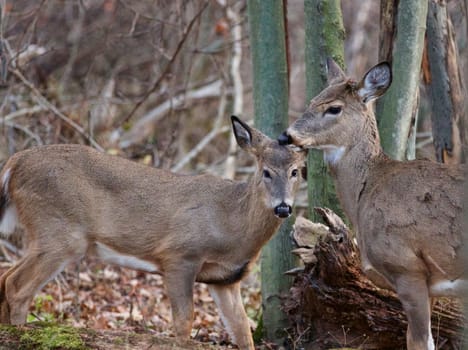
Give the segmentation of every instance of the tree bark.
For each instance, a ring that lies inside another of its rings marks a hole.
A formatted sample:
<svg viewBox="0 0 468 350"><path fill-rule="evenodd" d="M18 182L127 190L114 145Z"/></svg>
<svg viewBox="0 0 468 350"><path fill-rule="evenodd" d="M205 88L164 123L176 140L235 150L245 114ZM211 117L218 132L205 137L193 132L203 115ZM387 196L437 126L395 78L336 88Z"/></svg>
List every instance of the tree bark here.
<svg viewBox="0 0 468 350"><path fill-rule="evenodd" d="M397 11L398 1L390 0L381 0L380 7L380 22L379 45L379 61L390 61L392 56L392 51L395 34L396 20L396 15Z"/></svg>
<svg viewBox="0 0 468 350"><path fill-rule="evenodd" d="M432 129L436 158L440 162L452 164L460 163L462 159L462 137L460 124L462 120L464 99L456 46L453 29L447 11L446 2L430 0L427 21L427 50L430 69L430 75L427 79L432 107Z"/></svg>
<svg viewBox="0 0 468 350"><path fill-rule="evenodd" d="M326 75L326 61L327 57L331 57L344 69L344 40L345 34L342 19L340 4L340 0L304 0L305 20L305 41L306 86L307 100L310 100L326 87L327 80ZM309 208L317 206L325 206L331 208L337 212L341 212L334 188L332 179L327 172L323 159L322 151L310 150L308 157L308 186ZM313 210L309 210L309 217L314 220L319 219Z"/></svg>
<svg viewBox="0 0 468 350"><path fill-rule="evenodd" d="M282 1L248 0L248 11L250 30L250 37L253 67L253 89L256 127L272 138L276 138L288 127L288 75L285 32L284 11L284 5ZM292 281L290 277L283 274L294 265L294 258L288 253L291 249L291 243L289 237L293 220L288 218L269 243L262 249L261 264L261 283L263 315L263 336L268 340L277 343L283 342L285 335L284 330L287 325L287 317L280 308L280 296L288 291Z"/></svg>
<svg viewBox="0 0 468 350"><path fill-rule="evenodd" d="M395 293L377 287L362 273L358 250L348 229L339 217L330 210L317 208L331 231L319 240L315 247L303 247L314 251L315 261L311 263L306 263L304 270L297 275L289 296L284 302L284 306L290 318L293 329L290 333L297 346L302 346L306 349L328 349L336 347L345 347L364 349L404 349L406 345L406 335L407 322L400 303ZM456 301L440 298L434 305L432 315L432 331L439 349L459 349L464 324L460 305ZM295 226L295 232L309 229L310 225ZM301 231L299 241L304 242L305 233ZM314 231L309 235L315 235ZM309 260L310 256L305 254Z"/></svg>
<svg viewBox="0 0 468 350"><path fill-rule="evenodd" d="M386 95L382 97L378 103L377 115L382 146L387 154L393 158L401 160L406 159L408 144L408 139L411 135L412 126L416 124L416 110L415 106L418 100L418 90L427 12L427 1L414 1L382 0L381 13L382 34L381 39L380 58L392 62L393 82ZM388 27L392 25L392 30Z"/></svg>

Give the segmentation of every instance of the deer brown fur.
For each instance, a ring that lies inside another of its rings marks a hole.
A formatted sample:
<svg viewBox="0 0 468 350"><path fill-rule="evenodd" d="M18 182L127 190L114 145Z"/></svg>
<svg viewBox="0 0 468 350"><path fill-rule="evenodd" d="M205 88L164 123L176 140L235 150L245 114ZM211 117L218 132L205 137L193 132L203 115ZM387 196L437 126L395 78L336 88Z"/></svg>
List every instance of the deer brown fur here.
<svg viewBox="0 0 468 350"><path fill-rule="evenodd" d="M193 285L195 281L208 283L225 325L234 341L242 349L254 349L248 320L243 307L240 291L240 281L249 271L264 244L272 237L285 217L289 216L293 198L299 183L298 171L304 164L304 155L277 143L233 116L233 129L239 145L257 159L257 171L248 182L231 181L210 175L186 176L148 167L80 145L54 145L35 148L15 154L9 159L0 175L1 184L0 229L5 233L11 232L17 222L24 227L28 245L25 255L0 278L0 323L24 324L34 294L69 263L89 254L98 255L103 261L150 272L162 272L171 304L176 336L190 337L193 314Z"/></svg>
<svg viewBox="0 0 468 350"><path fill-rule="evenodd" d="M386 62L373 67L359 83L347 78L334 61L328 61L329 86L313 99L302 117L295 121L280 138L281 143L290 143L307 148L316 148L324 150L324 157L334 178L338 197L356 232L364 271L377 285L396 290L408 318L407 349L434 349L430 323L431 297L444 296L460 296L468 291L464 253L466 248L466 230L463 226L462 198L466 168L435 163L427 160L399 161L390 159L381 148L377 125L372 106L369 102L383 94L391 84L391 69Z"/></svg>

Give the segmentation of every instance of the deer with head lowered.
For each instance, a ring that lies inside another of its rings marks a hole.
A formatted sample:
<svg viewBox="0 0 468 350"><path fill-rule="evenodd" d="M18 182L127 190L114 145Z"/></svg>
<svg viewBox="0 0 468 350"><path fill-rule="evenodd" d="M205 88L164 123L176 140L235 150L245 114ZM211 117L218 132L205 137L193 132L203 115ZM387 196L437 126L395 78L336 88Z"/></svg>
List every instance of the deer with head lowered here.
<svg viewBox="0 0 468 350"><path fill-rule="evenodd" d="M389 64L384 62L375 66L366 73L362 80L357 82L348 78L333 60L328 60L328 86L319 95L312 99L304 114L291 125L279 138L280 143L324 150L324 158L334 179L337 193L343 209L356 231L363 270L376 285L396 290L408 320L407 337L407 349L435 349L431 331L431 297L446 296L460 296L468 291L466 275L466 259L463 255L466 245L466 232L462 231L462 203L465 168L461 166L448 166L426 160L396 161L385 155L381 147L376 120L370 102L384 93L391 84L392 76Z"/></svg>
<svg viewBox="0 0 468 350"><path fill-rule="evenodd" d="M171 305L176 336L186 338L190 337L193 315L193 286L196 281L206 283L219 309L223 322L234 342L242 349L254 349L249 322L243 307L240 290L240 281L248 273L258 256L261 248L274 234L284 218L289 216L304 164L304 155L277 143L237 118L232 116L233 131L240 147L254 156L257 162L257 170L248 182L231 181L207 174L197 175L182 175L142 165L80 145L57 145L43 146L20 152L10 158L1 172L0 229L3 233L10 233L18 223L24 228L27 244L25 255L0 277L0 323L24 324L34 294L68 264L89 254L94 255L106 262L145 271L162 273Z"/></svg>

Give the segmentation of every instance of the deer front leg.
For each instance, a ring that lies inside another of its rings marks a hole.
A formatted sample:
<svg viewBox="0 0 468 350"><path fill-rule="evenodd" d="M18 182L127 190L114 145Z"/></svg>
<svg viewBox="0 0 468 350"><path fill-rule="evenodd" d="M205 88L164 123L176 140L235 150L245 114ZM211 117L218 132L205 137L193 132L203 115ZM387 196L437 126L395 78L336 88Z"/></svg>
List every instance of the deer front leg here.
<svg viewBox="0 0 468 350"><path fill-rule="evenodd" d="M165 281L167 293L170 300L172 311L174 329L177 337L186 339L190 338L193 320L193 314L194 310L193 305L193 290L196 274L196 270L192 264L180 264L175 268L164 269Z"/></svg>
<svg viewBox="0 0 468 350"><path fill-rule="evenodd" d="M423 275L417 275L413 276L402 276L397 279L396 284L397 292L408 320L407 339L407 350L434 350L435 348L431 330L431 301L429 294L425 276Z"/></svg>
<svg viewBox="0 0 468 350"><path fill-rule="evenodd" d="M243 305L240 289L240 282L229 285L209 285L210 292L220 312L222 320L226 328L234 343L241 349L246 350L250 350L254 349L254 345L251 332L248 318Z"/></svg>

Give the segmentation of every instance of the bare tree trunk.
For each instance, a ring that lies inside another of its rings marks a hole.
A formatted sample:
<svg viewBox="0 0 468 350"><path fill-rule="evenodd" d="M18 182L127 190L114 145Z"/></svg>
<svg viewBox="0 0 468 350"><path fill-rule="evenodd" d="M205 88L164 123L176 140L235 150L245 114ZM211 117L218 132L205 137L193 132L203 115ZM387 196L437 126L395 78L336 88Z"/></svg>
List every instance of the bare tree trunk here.
<svg viewBox="0 0 468 350"><path fill-rule="evenodd" d="M380 22L379 45L379 61L391 60L392 55L392 51L395 34L396 19L397 9L398 2L393 0L381 0L380 13Z"/></svg>
<svg viewBox="0 0 468 350"><path fill-rule="evenodd" d="M408 140L411 136L411 131L416 122L417 107L419 79L423 48L426 19L428 6L426 1L415 1L381 0L381 44L379 57L392 63L393 83L386 95L381 98L378 103L377 115L382 146L387 154L393 158L402 160L406 158L408 145Z"/></svg>
<svg viewBox="0 0 468 350"><path fill-rule="evenodd" d="M460 73L458 55L452 26L447 11L446 2L431 0L429 4L429 9L427 19L427 47L430 70L428 85L432 104L432 130L436 157L437 161L445 163L460 163L462 158L462 137L460 124L462 120L464 99Z"/></svg>
<svg viewBox="0 0 468 350"><path fill-rule="evenodd" d="M306 81L307 100L311 99L319 93L326 85L326 61L327 57L331 57L344 68L344 29L342 19L341 9L339 0L326 1L324 0L304 0L305 17L305 25L306 39L305 47ZM335 192L333 182L327 171L326 166L323 161L322 151L310 150L308 158L308 185L309 209L318 206L324 206L329 207L336 211L340 212L339 205ZM309 217L315 220L319 219L313 210L309 210Z"/></svg>
<svg viewBox="0 0 468 350"><path fill-rule="evenodd" d="M234 89L233 114L237 116L243 112L244 105L243 98L243 93L244 89L240 71L242 56L242 27L240 24L241 20L240 13L240 8L243 4L242 2L238 2L231 7L227 7L226 14L231 24L232 40L233 42L232 47L232 57L230 71ZM236 161L235 152L237 148L237 143L234 135L232 132L229 141L229 147L228 156L225 163L224 177L230 179L234 179L235 175Z"/></svg>
<svg viewBox="0 0 468 350"><path fill-rule="evenodd" d="M288 75L284 12L284 1L274 1L248 0L248 9L253 69L253 85L255 116L255 124L259 129L270 137L276 138L288 127ZM293 220L288 219L273 238L262 250L261 265L263 320L264 335L267 340L282 343L285 338L284 330L287 325L287 317L280 307L280 297L290 289L291 278L283 274L294 265L294 258L288 253L292 248L289 236Z"/></svg>

